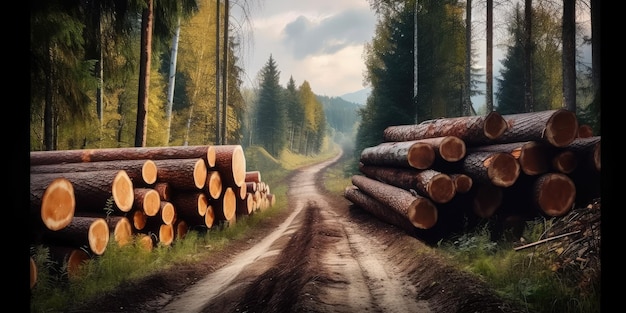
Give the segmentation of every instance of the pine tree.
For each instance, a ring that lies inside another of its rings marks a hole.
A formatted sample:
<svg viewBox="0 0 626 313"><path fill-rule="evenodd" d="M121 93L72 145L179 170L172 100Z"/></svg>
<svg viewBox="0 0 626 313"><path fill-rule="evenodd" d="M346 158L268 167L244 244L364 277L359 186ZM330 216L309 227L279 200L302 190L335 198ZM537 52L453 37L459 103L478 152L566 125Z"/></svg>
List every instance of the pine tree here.
<svg viewBox="0 0 626 313"><path fill-rule="evenodd" d="M257 109L256 128L258 143L274 156L278 156L282 150L286 147L287 141L287 115L282 95L283 91L279 83L280 72L278 71L276 63L271 54L265 66L261 70L261 78L259 94L256 105Z"/></svg>

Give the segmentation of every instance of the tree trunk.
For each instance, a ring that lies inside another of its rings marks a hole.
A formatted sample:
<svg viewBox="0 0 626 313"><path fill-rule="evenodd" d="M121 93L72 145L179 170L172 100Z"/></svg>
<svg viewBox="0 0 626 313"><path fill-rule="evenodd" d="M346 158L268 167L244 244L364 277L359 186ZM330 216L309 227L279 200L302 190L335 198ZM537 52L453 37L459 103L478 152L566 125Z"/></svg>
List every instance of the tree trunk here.
<svg viewBox="0 0 626 313"><path fill-rule="evenodd" d="M216 220L225 221L230 221L234 219L236 214L237 202L238 197L232 187L227 187L224 192L219 199L209 200L214 210Z"/></svg>
<svg viewBox="0 0 626 313"><path fill-rule="evenodd" d="M120 159L122 160L75 163L60 163L37 165L30 165L30 173L67 173L106 170L125 170L128 175L136 186L155 184L157 173L156 164L151 160L132 160Z"/></svg>
<svg viewBox="0 0 626 313"><path fill-rule="evenodd" d="M474 152L470 152L463 161L463 172L469 175L473 179L483 183L489 183L501 187L508 187L514 184L518 177L520 172L520 166L518 161L511 155L507 153L497 152L492 152L476 151Z"/></svg>
<svg viewBox="0 0 626 313"><path fill-rule="evenodd" d="M219 171L221 175L222 181L226 186L237 186L239 187L243 185L245 181L246 171L246 162L244 153L242 147L239 145L221 145L217 146L214 146L216 158L215 159L215 169Z"/></svg>
<svg viewBox="0 0 626 313"><path fill-rule="evenodd" d="M70 181L74 188L75 206L77 211L105 212L109 199L113 198L115 206L120 212L128 212L132 207L134 200L133 184L127 173L123 170L102 170L104 171L86 172L62 173L43 173L39 174L35 173L30 175L31 196L33 191L42 190L48 186L54 180L60 178L65 178ZM37 205L36 200L33 204Z"/></svg>
<svg viewBox="0 0 626 313"><path fill-rule="evenodd" d="M419 170L387 167L368 165L360 165L359 170L368 177L403 189L409 191L414 191L421 195L428 198L437 203L445 203L451 200L454 196L456 192L454 182L448 175L432 169Z"/></svg>
<svg viewBox="0 0 626 313"><path fill-rule="evenodd" d="M30 187L30 216L35 219L36 226L42 224L48 229L54 231L62 229L69 225L75 215L76 201L73 185L69 179L54 177L48 184L48 180L40 181L33 180L31 174Z"/></svg>
<svg viewBox="0 0 626 313"><path fill-rule="evenodd" d="M499 113L493 111L483 116L469 116L428 120L418 124L390 126L385 129L383 133L383 137L385 141L407 141L438 137L455 136L464 141L467 146L485 144L502 135L507 128L506 122Z"/></svg>
<svg viewBox="0 0 626 313"><path fill-rule="evenodd" d="M55 244L76 247L87 246L95 255L102 255L106 249L109 241L110 231L107 223L104 218L94 217L87 217L75 216L67 227L57 231L46 231L43 237L44 244Z"/></svg>
<svg viewBox="0 0 626 313"><path fill-rule="evenodd" d="M368 147L362 150L360 157L360 162L367 165L373 165L399 167L404 167L420 169L427 169L433 164L436 155L432 144L418 141L385 142L373 147Z"/></svg>
<svg viewBox="0 0 626 313"><path fill-rule="evenodd" d="M145 0L147 6L143 9L141 21L140 60L138 95L138 103L136 123L135 142L135 147L145 147L146 143L148 119L147 118L149 99L150 71L151 63L152 38L153 22L154 14L153 10L154 6L154 0Z"/></svg>
<svg viewBox="0 0 626 313"><path fill-rule="evenodd" d="M564 108L572 112L576 113L576 40L575 36L576 34L575 25L576 21L575 10L576 0L563 0L562 25L562 68L563 90Z"/></svg>
<svg viewBox="0 0 626 313"><path fill-rule="evenodd" d="M256 170L254 171L247 171L245 175L245 181L248 182L253 182L258 183L262 181L260 171Z"/></svg>
<svg viewBox="0 0 626 313"><path fill-rule="evenodd" d="M530 141L544 141L556 147L564 147L570 144L573 140L577 138L578 128L578 121L575 113L564 109L558 109L556 110L550 110L535 112L512 114L503 116L509 126L506 132L499 137L492 140L491 144Z"/></svg>
<svg viewBox="0 0 626 313"><path fill-rule="evenodd" d="M138 160L153 160L176 159L203 158L207 163L208 167L213 167L215 164L215 151L213 146L207 145L199 145L195 146L180 146L158 147L131 147L115 148L93 149L67 150L43 151L30 151L30 166L38 165L68 163L94 162L103 161Z"/></svg>
<svg viewBox="0 0 626 313"><path fill-rule="evenodd" d="M427 198L412 194L412 193L403 189L380 182L364 176L356 175L352 175L352 183L362 191L386 205L392 208L405 217L416 227L422 229L428 229L434 226L437 221L437 207Z"/></svg>
<svg viewBox="0 0 626 313"><path fill-rule="evenodd" d="M158 160L154 161L157 167L157 181L162 182L167 182L173 188L179 190L200 190L204 189L207 180L208 170L205 161L202 159L199 158L195 159L180 159Z"/></svg>
<svg viewBox="0 0 626 313"><path fill-rule="evenodd" d="M194 192L178 192L173 194L170 201L174 206L176 208L176 212L179 218L183 219L198 220L197 217L201 217L205 215L209 204L209 199L204 192L198 191Z"/></svg>

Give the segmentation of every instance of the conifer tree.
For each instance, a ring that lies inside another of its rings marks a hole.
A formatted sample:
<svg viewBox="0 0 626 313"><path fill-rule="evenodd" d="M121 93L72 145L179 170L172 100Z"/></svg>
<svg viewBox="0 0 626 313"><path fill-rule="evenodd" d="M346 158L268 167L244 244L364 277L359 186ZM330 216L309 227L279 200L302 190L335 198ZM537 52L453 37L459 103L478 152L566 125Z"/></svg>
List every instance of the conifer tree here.
<svg viewBox="0 0 626 313"><path fill-rule="evenodd" d="M256 107L257 108L256 119L256 131L259 144L265 148L268 152L274 156L278 156L282 150L286 147L287 139L286 135L287 133L287 116L283 98L283 90L279 83L280 72L278 70L276 63L271 54L265 66L261 70L261 79Z"/></svg>

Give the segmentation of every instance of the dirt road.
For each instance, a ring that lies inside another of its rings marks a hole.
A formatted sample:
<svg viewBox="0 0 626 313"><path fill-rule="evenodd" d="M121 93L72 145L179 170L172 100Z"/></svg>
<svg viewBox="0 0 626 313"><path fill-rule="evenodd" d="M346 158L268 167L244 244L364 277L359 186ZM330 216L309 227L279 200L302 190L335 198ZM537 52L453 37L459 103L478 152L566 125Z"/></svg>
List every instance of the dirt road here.
<svg viewBox="0 0 626 313"><path fill-rule="evenodd" d="M247 239L233 245L232 253L207 260L196 266L186 266L151 277L141 282L123 287L119 291L75 312L97 311L144 312L417 312L518 312L496 296L477 278L452 268L436 251L419 240L392 226L378 220L340 196L330 194L324 190L322 182L323 170L341 157L298 170L290 179L288 194L289 209L281 216L260 227Z"/></svg>

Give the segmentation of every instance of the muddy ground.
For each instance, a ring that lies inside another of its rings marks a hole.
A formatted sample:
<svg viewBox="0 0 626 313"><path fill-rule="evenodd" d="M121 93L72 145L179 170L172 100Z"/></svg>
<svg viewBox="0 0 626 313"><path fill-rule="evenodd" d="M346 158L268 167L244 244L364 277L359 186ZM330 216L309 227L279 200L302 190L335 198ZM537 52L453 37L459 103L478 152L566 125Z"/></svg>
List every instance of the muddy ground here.
<svg viewBox="0 0 626 313"><path fill-rule="evenodd" d="M518 312L522 311L501 299L478 278L453 268L435 249L398 228L383 222L357 207L343 197L326 192L323 187L323 171L338 158L298 170L289 178L288 207L277 216L264 220L243 239L230 242L224 253L214 254L195 264L184 264L135 282L125 284L114 291L69 312L426 312Z"/></svg>

